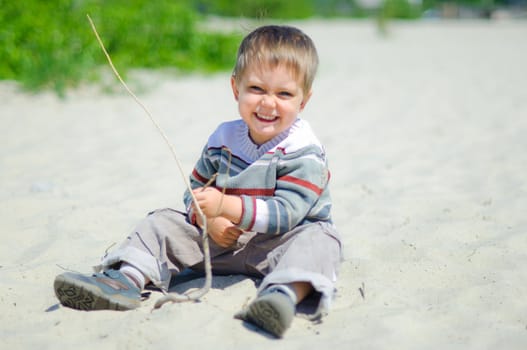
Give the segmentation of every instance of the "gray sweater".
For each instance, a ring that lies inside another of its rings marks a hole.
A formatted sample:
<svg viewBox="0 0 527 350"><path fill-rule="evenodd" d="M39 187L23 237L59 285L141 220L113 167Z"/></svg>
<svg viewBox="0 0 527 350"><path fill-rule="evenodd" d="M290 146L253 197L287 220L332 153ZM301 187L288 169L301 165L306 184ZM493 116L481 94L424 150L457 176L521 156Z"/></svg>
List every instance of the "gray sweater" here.
<svg viewBox="0 0 527 350"><path fill-rule="evenodd" d="M255 145L250 138L247 125L241 119L222 123L210 137L190 177L191 188L202 187L215 173L219 174L212 185L230 195L239 195L242 200L242 216L238 226L241 230L272 234L280 234L289 231L299 225L320 221L331 222L331 201L328 186L330 176L324 149L305 120L297 119L290 128L263 145ZM187 190L184 196L185 205L190 211L191 197Z"/></svg>

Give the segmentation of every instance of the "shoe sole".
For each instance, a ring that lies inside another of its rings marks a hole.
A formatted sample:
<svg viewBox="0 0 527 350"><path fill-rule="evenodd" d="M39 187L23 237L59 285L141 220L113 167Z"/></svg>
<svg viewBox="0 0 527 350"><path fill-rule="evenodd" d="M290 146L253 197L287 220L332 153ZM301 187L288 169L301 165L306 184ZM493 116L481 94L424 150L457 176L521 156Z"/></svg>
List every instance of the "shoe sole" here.
<svg viewBox="0 0 527 350"><path fill-rule="evenodd" d="M75 309L87 311L96 310L115 310L122 311L134 309L139 306L139 300L135 303L119 295L109 295L105 293L97 286L63 275L58 275L54 282L54 287L55 293L61 304L67 307Z"/></svg>
<svg viewBox="0 0 527 350"><path fill-rule="evenodd" d="M254 301L249 307L247 311L247 316L251 322L277 337L281 338L284 333L290 325L294 314L294 309L288 313L287 310L290 306L286 304L290 301L281 302L283 301L270 298L266 299L262 298L262 299Z"/></svg>

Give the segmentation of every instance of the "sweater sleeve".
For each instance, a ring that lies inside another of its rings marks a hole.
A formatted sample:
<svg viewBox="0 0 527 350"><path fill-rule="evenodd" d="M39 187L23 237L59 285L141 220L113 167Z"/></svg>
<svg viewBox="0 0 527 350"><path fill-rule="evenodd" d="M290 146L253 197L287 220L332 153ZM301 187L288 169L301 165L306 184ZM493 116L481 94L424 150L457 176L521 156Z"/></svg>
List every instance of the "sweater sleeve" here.
<svg viewBox="0 0 527 350"><path fill-rule="evenodd" d="M202 153L195 166L189 178L190 186L193 189L204 186L212 177L217 171L215 163L211 160L210 151L207 144L203 149ZM192 196L187 188L184 193L183 199L189 218L193 219L193 214L191 208L192 200Z"/></svg>
<svg viewBox="0 0 527 350"><path fill-rule="evenodd" d="M257 198L253 196L242 195L242 217L238 226L242 229L264 233L279 234L289 231L305 219L311 211L316 210L318 206L323 206L321 198L328 184L329 174L324 155L319 152L314 152L312 150L308 152L304 151L294 157L288 156L280 161L277 168L274 194L267 198Z"/></svg>

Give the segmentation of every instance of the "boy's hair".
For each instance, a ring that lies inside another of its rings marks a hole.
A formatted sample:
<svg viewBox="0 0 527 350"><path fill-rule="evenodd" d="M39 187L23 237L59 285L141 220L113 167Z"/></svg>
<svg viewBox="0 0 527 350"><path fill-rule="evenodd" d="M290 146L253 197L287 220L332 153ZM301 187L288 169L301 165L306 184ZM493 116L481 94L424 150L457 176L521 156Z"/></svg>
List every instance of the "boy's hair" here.
<svg viewBox="0 0 527 350"><path fill-rule="evenodd" d="M233 77L238 83L248 67L252 66L261 67L276 67L283 64L293 72L293 76L301 82L303 90L305 94L309 93L317 70L319 60L317 52L313 42L307 35L300 30L296 28L288 26L268 25L257 28L245 37L242 41L238 50L237 58L233 73Z"/></svg>

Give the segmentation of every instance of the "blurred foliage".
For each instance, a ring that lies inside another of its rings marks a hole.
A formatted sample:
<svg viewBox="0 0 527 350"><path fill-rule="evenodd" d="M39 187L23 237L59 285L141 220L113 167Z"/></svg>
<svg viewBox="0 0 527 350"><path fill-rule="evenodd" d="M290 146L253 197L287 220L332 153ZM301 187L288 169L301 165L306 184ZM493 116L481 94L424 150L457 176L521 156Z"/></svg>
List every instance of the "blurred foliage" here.
<svg viewBox="0 0 527 350"><path fill-rule="evenodd" d="M104 43L120 73L125 74L130 68L149 68L172 67L185 71L193 70L208 71L224 70L233 66L240 36L235 34L206 32L198 29L199 16L186 1L152 0L51 0L47 1L33 0L16 1L0 0L0 79L18 80L26 89L33 90L52 88L62 95L68 87L77 85L81 82L98 79L98 68L107 63L97 43L86 16L90 14Z"/></svg>
<svg viewBox="0 0 527 350"><path fill-rule="evenodd" d="M51 88L62 94L70 87L85 81L92 81L99 78L100 67L106 65L105 57L100 50L85 15L90 14L116 66L124 76L129 69L172 67L180 71L200 71L207 72L230 69L234 63L237 46L241 38L240 34L210 32L200 29L207 15L256 18L293 19L313 17L375 17L381 25L389 19L412 19L421 17L425 13L441 13L440 9L446 5L463 6L480 9L488 14L491 7L512 4L526 4L527 0L407 0L296 0L158 0L154 1L142 0L0 0L0 80L17 80L26 88L32 90Z"/></svg>
<svg viewBox="0 0 527 350"><path fill-rule="evenodd" d="M389 18L402 19L411 19L420 18L424 11L432 9L439 10L445 5L473 8L484 11L495 6L504 6L516 4L527 5L527 0L291 0L287 1L279 0L240 0L236 1L224 0L196 0L192 2L195 9L202 13L215 14L221 16L257 18L298 19L313 17L351 17L356 18L382 16Z"/></svg>
<svg viewBox="0 0 527 350"><path fill-rule="evenodd" d="M213 13L221 16L238 17L242 16L252 18L285 18L289 19L294 18L306 18L315 15L315 1L297 0L290 0L286 1L280 0L240 0L236 1L228 0L198 0L194 2L196 8L205 13Z"/></svg>
<svg viewBox="0 0 527 350"><path fill-rule="evenodd" d="M407 0L384 0L379 10L381 16L385 18L411 19L415 19L420 17L421 13L421 7L411 3Z"/></svg>

